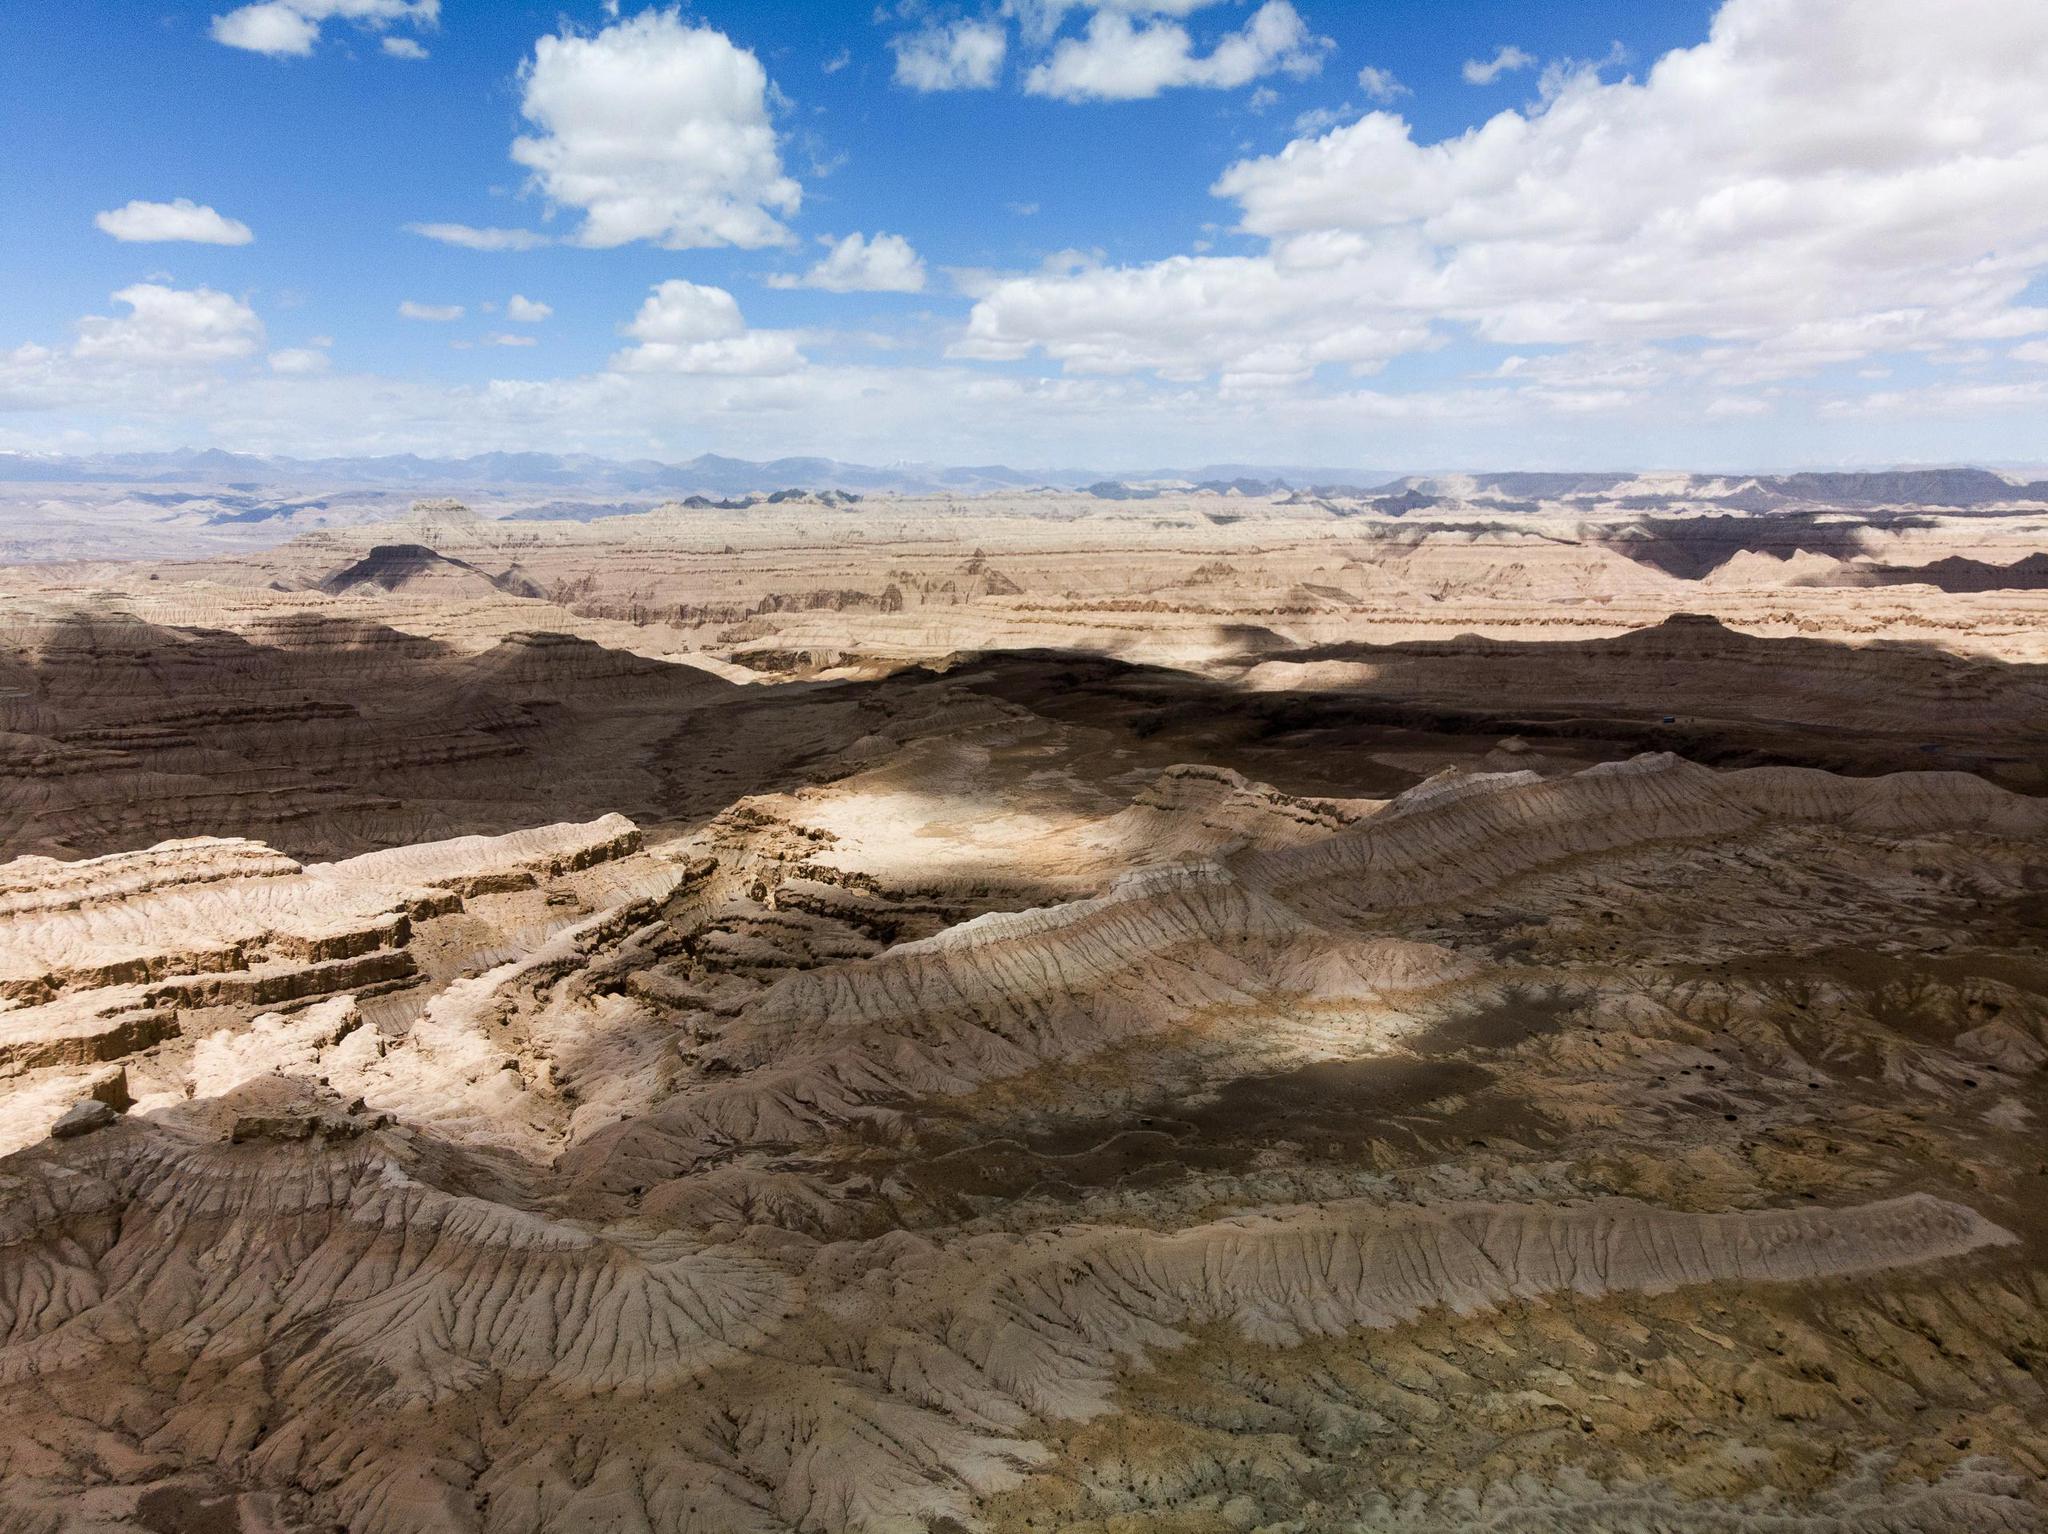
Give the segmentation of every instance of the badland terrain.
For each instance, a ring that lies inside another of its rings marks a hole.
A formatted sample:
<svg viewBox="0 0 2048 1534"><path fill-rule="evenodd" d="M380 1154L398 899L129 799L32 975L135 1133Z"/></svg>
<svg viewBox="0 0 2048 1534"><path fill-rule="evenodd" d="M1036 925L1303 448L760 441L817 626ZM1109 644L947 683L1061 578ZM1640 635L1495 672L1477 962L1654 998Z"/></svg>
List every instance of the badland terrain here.
<svg viewBox="0 0 2048 1534"><path fill-rule="evenodd" d="M2048 487L1972 469L1877 475L1096 479L770 466L811 486L777 490L727 464L678 500L652 471L489 465L511 487L424 499L440 469L301 468L283 488L135 462L7 476L0 646L0 1530L996 1534L1366 1530L2009 1531L2048 1523Z"/></svg>

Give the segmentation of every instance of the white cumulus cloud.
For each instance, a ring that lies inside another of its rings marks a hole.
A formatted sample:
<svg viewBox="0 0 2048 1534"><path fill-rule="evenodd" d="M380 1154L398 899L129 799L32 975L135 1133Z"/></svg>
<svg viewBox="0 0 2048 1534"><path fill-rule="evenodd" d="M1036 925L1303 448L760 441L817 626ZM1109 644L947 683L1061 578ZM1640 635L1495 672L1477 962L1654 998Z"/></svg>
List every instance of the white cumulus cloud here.
<svg viewBox="0 0 2048 1534"><path fill-rule="evenodd" d="M857 232L836 241L826 239L828 254L801 277L782 275L769 278L769 286L781 288L807 287L836 292L889 292L912 293L923 291L926 279L924 263L907 240L898 235L878 233L870 239Z"/></svg>
<svg viewBox="0 0 2048 1534"><path fill-rule="evenodd" d="M464 317L465 309L462 305L437 305L421 303L413 300L405 300L400 303L397 311L401 317L411 320L440 323L453 322Z"/></svg>
<svg viewBox="0 0 2048 1534"><path fill-rule="evenodd" d="M439 242L479 251L523 251L542 247L552 243L548 237L530 230L501 228L479 228L458 223L441 222L437 223L413 223L405 226L406 231Z"/></svg>
<svg viewBox="0 0 2048 1534"><path fill-rule="evenodd" d="M736 300L725 290L673 278L656 286L624 332L640 344L615 354L612 369L624 372L668 372L725 375L763 375L789 372L804 364L793 333L748 329Z"/></svg>
<svg viewBox="0 0 2048 1534"><path fill-rule="evenodd" d="M1007 50L1007 31L999 21L963 19L947 23L933 23L918 31L899 35L890 42L896 58L895 77L897 83L921 92L992 88L997 83Z"/></svg>
<svg viewBox="0 0 2048 1534"><path fill-rule="evenodd" d="M515 294L507 302L505 310L507 319L513 323L532 324L543 322L552 316L553 311L550 305Z"/></svg>
<svg viewBox="0 0 2048 1534"><path fill-rule="evenodd" d="M1238 205L1240 231L1266 240L1263 253L1223 258L1189 254L1142 266L1011 277L980 296L955 355L1015 358L1039 351L1081 371L1155 369L1170 377L1295 374L1332 361L1368 369L1388 356L1470 334L1498 344L1647 348L1663 379L1720 393L1889 351L2020 339L2048 330L2048 311L2025 296L2048 261L2048 9L1993 0L1954 0L1937 11L1916 0L1724 0L1705 42L1664 55L1642 79L1603 80L1594 67L1562 71L1537 102L1438 143L1417 143L1409 124L1385 110L1227 168L1213 189Z"/></svg>
<svg viewBox="0 0 2048 1534"><path fill-rule="evenodd" d="M248 225L183 197L167 203L133 200L117 209L97 213L94 222L101 231L123 242L166 242L179 241L230 246L248 245L254 238Z"/></svg>
<svg viewBox="0 0 2048 1534"><path fill-rule="evenodd" d="M345 20L381 34L395 25L429 29L439 21L439 0L262 0L211 18L210 34L216 43L277 58L309 55L320 39L323 22L333 19ZM408 39L384 37L385 51L406 58L425 57L425 50Z"/></svg>
<svg viewBox="0 0 2048 1534"><path fill-rule="evenodd" d="M129 286L112 294L113 301L126 306L130 312L118 317L90 316L80 320L74 354L82 359L143 366L222 362L253 356L263 345L264 329L255 312L242 300L210 288L178 289L152 281Z"/></svg>
<svg viewBox="0 0 2048 1534"><path fill-rule="evenodd" d="M536 132L516 139L510 153L552 203L584 212L578 243L603 249L645 239L675 249L721 246L752 248L787 243L791 236L778 217L796 213L802 190L783 170L769 107L769 79L756 57L711 27L685 25L675 12L649 11L585 37L568 32L541 38L522 72L522 112Z"/></svg>
<svg viewBox="0 0 2048 1534"><path fill-rule="evenodd" d="M1504 74L1530 68L1538 62L1534 56L1515 44L1502 45L1490 60L1466 60L1462 67L1462 75L1467 83L1483 86L1491 84Z"/></svg>
<svg viewBox="0 0 2048 1534"><path fill-rule="evenodd" d="M1032 67L1025 79L1026 91L1069 101L1145 99L1175 87L1234 88L1276 71L1302 78L1319 70L1331 43L1314 35L1288 0L1266 0L1242 28L1223 37L1207 55L1198 55L1188 29L1171 20L1135 19L1123 9L1097 9L1081 36L1061 38L1044 61Z"/></svg>
<svg viewBox="0 0 2048 1534"><path fill-rule="evenodd" d="M1097 13L1106 11L1150 17L1185 17L1220 4L1222 0L1005 0L1003 14L1016 18L1025 41L1035 46L1043 46L1058 32L1070 14L1077 12Z"/></svg>
<svg viewBox="0 0 2048 1534"><path fill-rule="evenodd" d="M1413 94L1412 90L1396 78L1390 71L1383 68L1367 65L1361 69L1357 77L1359 85L1369 99L1380 105L1389 104L1401 97Z"/></svg>
<svg viewBox="0 0 2048 1534"><path fill-rule="evenodd" d="M269 354L267 360L271 371L283 376L310 376L328 371L330 359L326 352L313 347L280 349Z"/></svg>
<svg viewBox="0 0 2048 1534"><path fill-rule="evenodd" d="M310 55L319 35L319 23L281 1L246 6L213 19L210 32L214 40L227 46L276 57Z"/></svg>
<svg viewBox="0 0 2048 1534"><path fill-rule="evenodd" d="M1039 349L1079 373L1113 373L1153 368L1172 380L1190 381L1210 374L1304 377L1318 363L1338 363L1367 368L1430 343L1426 318L1396 313L1347 315L1340 282L1312 282L1280 271L1266 258L1177 257L1148 265L1089 269L1069 275L1034 275L1001 280L978 299L954 356L1013 361Z"/></svg>

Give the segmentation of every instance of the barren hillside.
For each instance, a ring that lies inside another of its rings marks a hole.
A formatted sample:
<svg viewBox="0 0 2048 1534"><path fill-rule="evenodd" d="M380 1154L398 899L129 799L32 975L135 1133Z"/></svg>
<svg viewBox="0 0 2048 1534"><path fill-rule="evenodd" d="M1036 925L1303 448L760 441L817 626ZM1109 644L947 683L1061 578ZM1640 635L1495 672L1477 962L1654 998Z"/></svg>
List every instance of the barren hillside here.
<svg viewBox="0 0 2048 1534"><path fill-rule="evenodd" d="M790 502L546 523L427 512L207 560L0 571L0 1530L766 1531L2025 1530L2048 1522L2048 1164L2048 686L2038 512L1862 506L1640 508L1641 484L1416 484L1399 514L1300 493Z"/></svg>

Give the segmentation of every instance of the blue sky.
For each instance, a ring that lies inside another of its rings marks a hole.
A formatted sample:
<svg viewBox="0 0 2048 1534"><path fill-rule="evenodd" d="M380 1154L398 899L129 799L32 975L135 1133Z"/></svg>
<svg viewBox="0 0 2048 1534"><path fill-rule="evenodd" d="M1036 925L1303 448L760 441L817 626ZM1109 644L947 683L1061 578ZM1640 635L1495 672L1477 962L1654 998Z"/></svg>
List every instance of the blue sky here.
<svg viewBox="0 0 2048 1534"><path fill-rule="evenodd" d="M0 24L0 448L63 451L186 444L303 453L541 448L677 458L708 451L1132 466L1225 459L1404 467L1689 466L2044 458L2048 235L2048 8L1963 0L1950 12L1895 0L1507 4L1070 0L804 5L712 0L678 9L419 0L265 0L255 5L22 0Z"/></svg>

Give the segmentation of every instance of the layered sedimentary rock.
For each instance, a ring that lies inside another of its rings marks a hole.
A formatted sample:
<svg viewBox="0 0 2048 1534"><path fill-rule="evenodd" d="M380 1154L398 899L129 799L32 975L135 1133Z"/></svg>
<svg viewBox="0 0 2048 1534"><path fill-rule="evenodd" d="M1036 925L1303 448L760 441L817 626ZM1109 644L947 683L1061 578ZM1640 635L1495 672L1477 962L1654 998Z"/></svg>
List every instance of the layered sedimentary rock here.
<svg viewBox="0 0 2048 1534"><path fill-rule="evenodd" d="M2024 514L1829 512L1759 530L1718 491L1698 530L1612 504L1681 491L1606 480L1409 485L1392 511L1341 494L1093 498L934 514L813 502L526 527L442 513L198 568L104 572L104 587L0 598L11 646L0 711L0 1529L514 1534L603 1527L691 1534L1411 1530L2027 1530L2048 1525L2048 1274L2039 1129L2048 1095L2048 814L2029 592L1773 582L1760 560L1882 565L2022 558Z"/></svg>
<svg viewBox="0 0 2048 1534"><path fill-rule="evenodd" d="M1643 855L1750 859L1809 877L1845 863L1829 836L1974 873L1974 901L2023 890L2048 826L2039 805L1963 776L1849 780L1783 768L1732 774L1647 758L1617 769L1440 780L1380 807L1291 801L1240 777L1174 771L1047 852L1083 869L1142 825L1206 848L1055 905L953 920L933 937L859 942L802 972L733 983L712 934L802 888L801 924L944 910L960 891L921 894L862 877L855 845L804 828L878 769L650 850L624 820L422 846L307 867L248 843L173 844L81 864L26 858L9 867L8 919L47 924L23 951L9 1026L32 1030L46 1009L166 981L125 978L138 963L233 980L283 961L316 978L328 945L410 955L418 1005L371 1020L364 995L306 978L283 1012L217 989L127 1055L136 1106L18 1154L5 1168L10 1216L0 1414L36 1454L5 1459L20 1527L61 1527L78 1487L113 1521L188 1502L293 1526L514 1529L624 1516L661 1528L1021 1526L1078 1470L1080 1507L1183 1509L1301 1506L1301 1478L1274 1485L1237 1406L1134 1500L1105 1481L1099 1425L1162 1409L1128 1391L1177 1359L1338 1346L1560 1301L1637 1313L1677 1288L1856 1307L1846 1296L1949 1268L1988 1294L2025 1292L2032 1236L1991 1162L1968 1185L1903 1192L1891 1144L1915 1117L1808 1054L1802 1003L1650 946L1630 961L1571 959L1575 903L1629 904L1613 877ZM1914 1024L1920 1054L2022 1072L1970 1135L1995 1144L2048 1052L2048 1007L1986 973L1945 1041ZM2030 1400L2023 1339L1992 1379L1912 1387L1991 1418L1984 1458L1928 1483L1926 1507L2027 1509L2014 1481L2039 1446L1993 1399ZM1519 1512L1541 1527L1659 1497L1670 1521L1713 1526L1714 1499L1609 1474ZM1554 951L1533 956L1442 920L1520 898L1544 880ZM1802 1412L1839 1413L1874 1453L1920 1442L1902 1419L1819 1384ZM1367 1510L1377 1482L1304 1438L1300 1473ZM1861 1321L1826 1343L1829 1371L1888 1367ZM1595 1401L1567 1361L1542 1375L1572 1434ZM505 954L515 902L563 914ZM1906 1077L1928 1105L1968 1099L1959 1074ZM1717 954L1743 942L1744 922L1695 904ZM1842 1141L1802 1172L1816 1133Z"/></svg>
<svg viewBox="0 0 2048 1534"><path fill-rule="evenodd" d="M341 998L356 1019L356 1002L380 998L415 1009L449 966L441 929L460 928L462 949L474 951L489 928L474 905L478 897L498 896L508 919L546 882L624 860L621 883L663 875L632 868L642 835L621 816L594 822L403 848L328 864L304 865L253 842L213 839L165 842L141 851L67 863L29 856L0 867L0 1071L11 1077L3 1134L11 1145L38 1137L37 1114L53 1090L71 1090L99 1065L197 1041L196 1077L216 1089L243 1079L207 1061L203 1030L259 1014L251 1028L260 1033L269 1008ZM318 1053L284 1051L275 1068L308 1065ZM275 1053L274 1039L240 1053L253 1066ZM158 1080L160 1098L176 1078Z"/></svg>

